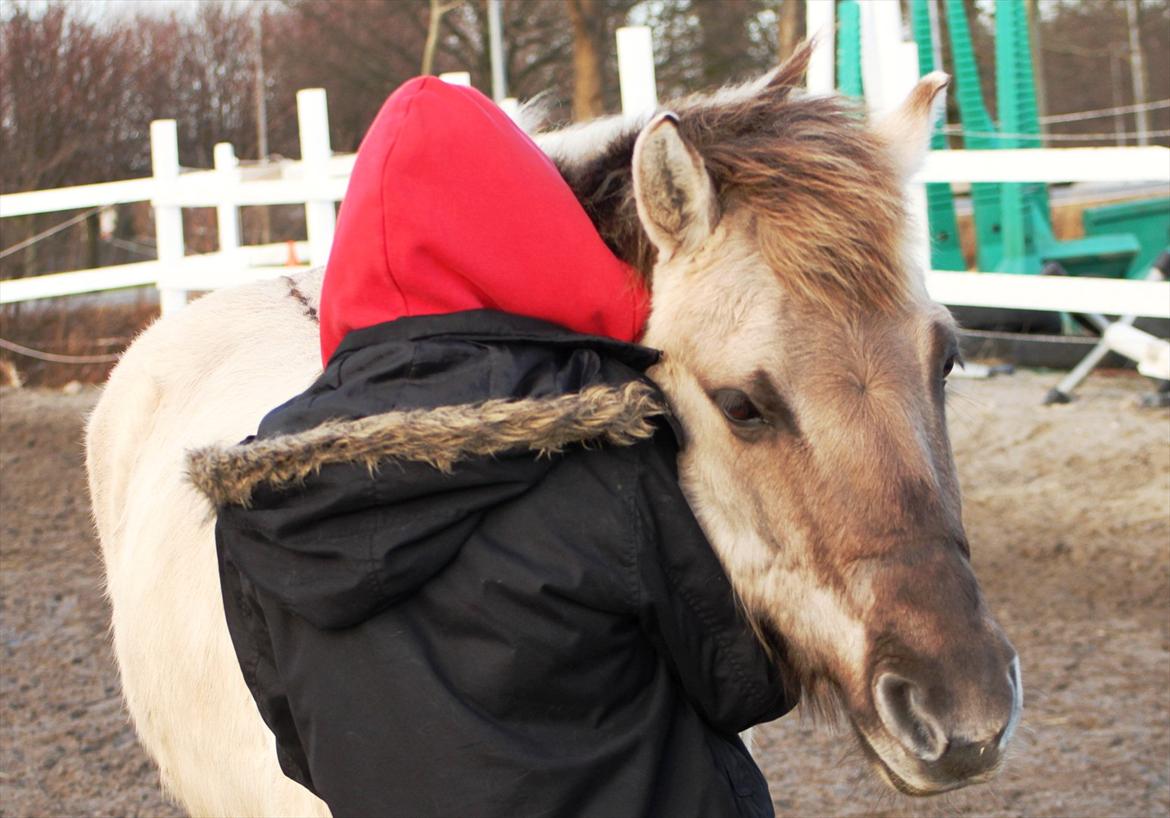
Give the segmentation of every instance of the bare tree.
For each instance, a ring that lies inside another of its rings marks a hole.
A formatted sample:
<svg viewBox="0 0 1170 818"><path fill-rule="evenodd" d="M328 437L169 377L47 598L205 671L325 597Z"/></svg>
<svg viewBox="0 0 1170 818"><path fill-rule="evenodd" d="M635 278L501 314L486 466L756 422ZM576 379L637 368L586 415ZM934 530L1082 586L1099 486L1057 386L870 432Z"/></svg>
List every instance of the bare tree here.
<svg viewBox="0 0 1170 818"><path fill-rule="evenodd" d="M1040 4L1036 23L1044 29L1041 45L1045 55L1041 67L1046 74L1050 115L1129 105L1138 101L1133 91L1129 17L1126 4L1107 0L1085 0L1075 4ZM1147 62L1145 75L1149 84L1144 92L1153 100L1170 98L1170 4L1159 1L1141 3L1140 45ZM1085 143L1118 144L1115 121L1103 116L1088 119L1049 124L1049 134L1063 137L1062 145L1081 143L1064 141L1073 136L1085 136ZM1150 130L1162 135L1151 136L1151 144L1170 144L1165 132L1170 129L1170 109L1163 108L1146 111ZM1135 112L1121 115L1125 130L1138 131Z"/></svg>
<svg viewBox="0 0 1170 818"><path fill-rule="evenodd" d="M803 0L782 0L779 10L778 27L778 43L777 54L778 62L782 62L792 55L804 35L804 5Z"/></svg>
<svg viewBox="0 0 1170 818"><path fill-rule="evenodd" d="M20 5L8 7L0 28L0 152L0 189L6 192L94 182L127 175L125 156L127 131L124 124L108 122L109 112L121 110L126 99L122 79L129 69L124 33L100 30L80 17L72 6L52 2L39 10ZM30 243L22 251L0 259L0 276L15 277L99 263L95 213L78 226L55 235L52 240ZM60 213L3 220L3 246L11 246L65 219Z"/></svg>
<svg viewBox="0 0 1170 818"><path fill-rule="evenodd" d="M744 61L744 57L749 51L749 39L747 29L747 21L753 0L693 0L691 8L699 22L697 44L701 54L702 86L718 84L737 74Z"/></svg>
<svg viewBox="0 0 1170 818"><path fill-rule="evenodd" d="M424 75L431 74L434 61L435 50L438 42L443 16L448 12L458 8L463 0L452 0L452 2L442 2L442 0L429 0L429 11L427 35L424 47L420 73Z"/></svg>
<svg viewBox="0 0 1170 818"><path fill-rule="evenodd" d="M306 87L323 87L328 93L332 145L336 151L354 151L387 95L401 83L418 73L429 24L429 3L421 0L407 2L337 3L332 0L285 0L283 13L275 13L265 21L266 41L273 46L264 54L270 67L271 88L269 93L270 135L274 152L287 154L297 146L295 91ZM432 67L442 70L451 65L446 56L451 23L465 12L463 8L444 16Z"/></svg>
<svg viewBox="0 0 1170 818"><path fill-rule="evenodd" d="M604 111L602 70L604 45L600 40L606 32L604 18L600 12L597 0L565 0L573 28L573 55L574 77L572 102L573 118L579 121L601 115Z"/></svg>
<svg viewBox="0 0 1170 818"><path fill-rule="evenodd" d="M1140 11L1138 0L1127 0L1126 4L1129 42L1130 46L1131 75L1135 105L1143 106L1149 101L1146 92L1146 81L1144 49L1141 42ZM1149 145L1149 117L1145 107L1138 107L1136 111L1138 145Z"/></svg>

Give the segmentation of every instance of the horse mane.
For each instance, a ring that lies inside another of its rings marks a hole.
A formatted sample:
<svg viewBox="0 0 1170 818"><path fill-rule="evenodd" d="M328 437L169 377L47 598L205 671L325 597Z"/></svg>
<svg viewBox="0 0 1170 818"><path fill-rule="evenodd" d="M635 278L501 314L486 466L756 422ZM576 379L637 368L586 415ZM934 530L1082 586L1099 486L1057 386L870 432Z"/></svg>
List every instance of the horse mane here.
<svg viewBox="0 0 1170 818"><path fill-rule="evenodd" d="M685 97L662 107L678 114L680 133L701 155L724 211L741 207L753 215L761 254L789 289L835 311L846 304L887 310L904 301L909 284L902 268L902 244L905 215L902 184L886 146L867 125L861 105L842 96L810 96L802 91L812 47L807 43L771 74L748 84ZM607 141L584 156L567 151L567 144L551 151L554 161L609 247L649 282L657 253L638 220L634 198L631 163L634 144L646 118L635 120L608 119L578 128L596 128Z"/></svg>

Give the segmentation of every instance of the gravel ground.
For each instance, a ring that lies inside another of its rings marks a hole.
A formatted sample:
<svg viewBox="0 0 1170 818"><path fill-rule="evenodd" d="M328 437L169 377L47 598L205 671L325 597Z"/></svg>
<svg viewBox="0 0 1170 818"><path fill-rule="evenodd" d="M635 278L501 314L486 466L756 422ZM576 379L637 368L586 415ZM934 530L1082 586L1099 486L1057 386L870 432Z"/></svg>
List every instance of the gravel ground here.
<svg viewBox="0 0 1170 818"><path fill-rule="evenodd" d="M100 554L89 513L81 436L84 419L100 394L93 388L72 396L50 391L0 389L0 641L4 645L0 679L0 816L179 816L184 814L159 794L156 770L139 747L124 710L108 632L109 614L102 590Z"/></svg>
<svg viewBox="0 0 1170 818"><path fill-rule="evenodd" d="M1148 383L1132 375L1095 373L1074 405L1042 408L1036 404L1057 376L1025 372L1009 378L956 383L949 405L975 565L991 605L1021 653L1026 694L1025 719L1008 766L994 783L919 802L890 793L870 775L848 735L792 716L758 731L757 748L781 816L1170 816L1170 412L1136 409L1134 398ZM2 389L0 393L0 633L4 659L0 677L0 816L174 816L182 813L160 797L155 770L138 747L122 707L107 631L108 613L101 591L100 562L87 508L80 438L82 421L99 394Z"/></svg>

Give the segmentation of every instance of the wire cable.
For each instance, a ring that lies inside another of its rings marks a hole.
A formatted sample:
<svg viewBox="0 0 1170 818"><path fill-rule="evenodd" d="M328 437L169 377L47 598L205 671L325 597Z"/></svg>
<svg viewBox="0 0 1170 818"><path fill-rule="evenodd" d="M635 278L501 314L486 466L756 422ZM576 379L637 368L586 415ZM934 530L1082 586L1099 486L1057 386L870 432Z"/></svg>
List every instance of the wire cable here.
<svg viewBox="0 0 1170 818"><path fill-rule="evenodd" d="M121 239L117 237L111 237L105 241L111 244L150 259L157 258L157 251L155 247L142 244L137 242Z"/></svg>
<svg viewBox="0 0 1170 818"><path fill-rule="evenodd" d="M1136 140L1141 134L1134 132L1119 132L1076 134L1063 134L1009 133L965 130L961 125L945 126L941 131L948 135L975 136L980 137L1009 139L1032 140L1038 143L1045 141L1061 141L1066 142L1129 139ZM1170 129L1144 131L1147 137L1163 137L1170 136Z"/></svg>
<svg viewBox="0 0 1170 818"><path fill-rule="evenodd" d="M43 239L53 235L69 227L102 210L106 206L98 206L89 209L57 225L5 249L0 252L0 259L7 257Z"/></svg>
<svg viewBox="0 0 1170 818"><path fill-rule="evenodd" d="M1095 109L1077 112L1044 116L1039 121L1043 124L1052 124L1087 120L1146 110L1156 110L1170 107L1170 99L1165 99L1152 102L1100 109Z"/></svg>
<svg viewBox="0 0 1170 818"><path fill-rule="evenodd" d="M37 350L0 338L0 348L7 350L16 354L52 363L73 364L93 364L112 363L120 360L121 354L112 354L85 356L65 355Z"/></svg>

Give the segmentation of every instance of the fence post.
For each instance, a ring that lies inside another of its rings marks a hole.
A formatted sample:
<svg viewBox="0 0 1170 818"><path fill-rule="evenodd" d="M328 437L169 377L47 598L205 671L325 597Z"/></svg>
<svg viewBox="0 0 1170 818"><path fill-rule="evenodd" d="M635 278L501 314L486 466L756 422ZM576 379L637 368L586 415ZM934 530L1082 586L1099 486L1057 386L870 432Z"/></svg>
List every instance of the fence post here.
<svg viewBox="0 0 1170 818"><path fill-rule="evenodd" d="M327 262L334 235L335 223L334 202L328 198L326 189L331 152L326 92L323 88L301 89L297 94L298 126L305 180L311 192L307 195L305 207L309 248L310 264L315 267L322 266Z"/></svg>
<svg viewBox="0 0 1170 818"><path fill-rule="evenodd" d="M620 89L623 113L627 115L649 114L656 110L658 103L651 28L645 26L631 26L617 29L616 36Z"/></svg>
<svg viewBox="0 0 1170 818"><path fill-rule="evenodd" d="M237 158L231 143L217 143L213 149L214 167L220 180L219 189L226 197L217 207L217 225L219 250L230 264L238 265L241 259L240 248L241 240L239 210L234 197L240 178Z"/></svg>
<svg viewBox="0 0 1170 818"><path fill-rule="evenodd" d="M880 117L890 113L902 103L918 80L918 47L914 41L903 41L901 11L898 3L862 3L860 10L861 48L861 64L865 97L871 116ZM913 180L907 185L906 198L910 219L912 258L914 264L923 271L931 270L931 256L928 203L925 184Z"/></svg>
<svg viewBox="0 0 1170 818"><path fill-rule="evenodd" d="M806 29L808 37L815 38L815 47L810 58L808 74L808 89L811 94L827 94L833 92L836 86L834 73L836 49L836 18L835 0L806 0Z"/></svg>
<svg viewBox="0 0 1170 818"><path fill-rule="evenodd" d="M521 108L518 99L513 97L507 97L499 101L499 107L515 122L519 125L521 119L520 114Z"/></svg>
<svg viewBox="0 0 1170 818"><path fill-rule="evenodd" d="M160 311L164 315L177 311L185 306L187 301L187 290L169 285L167 280L178 277L185 253L181 205L175 204L162 204L159 200L161 193L169 188L173 191L177 186L180 171L176 120L154 120L150 125L152 172L155 184L155 195L153 205L156 234L157 256L161 268L157 278L156 285L159 291Z"/></svg>
<svg viewBox="0 0 1170 818"><path fill-rule="evenodd" d="M902 40L902 18L898 3L864 3L861 7L862 72L866 101L871 114L882 114L891 111L903 101L917 79L917 45ZM910 60L914 61L910 70Z"/></svg>

